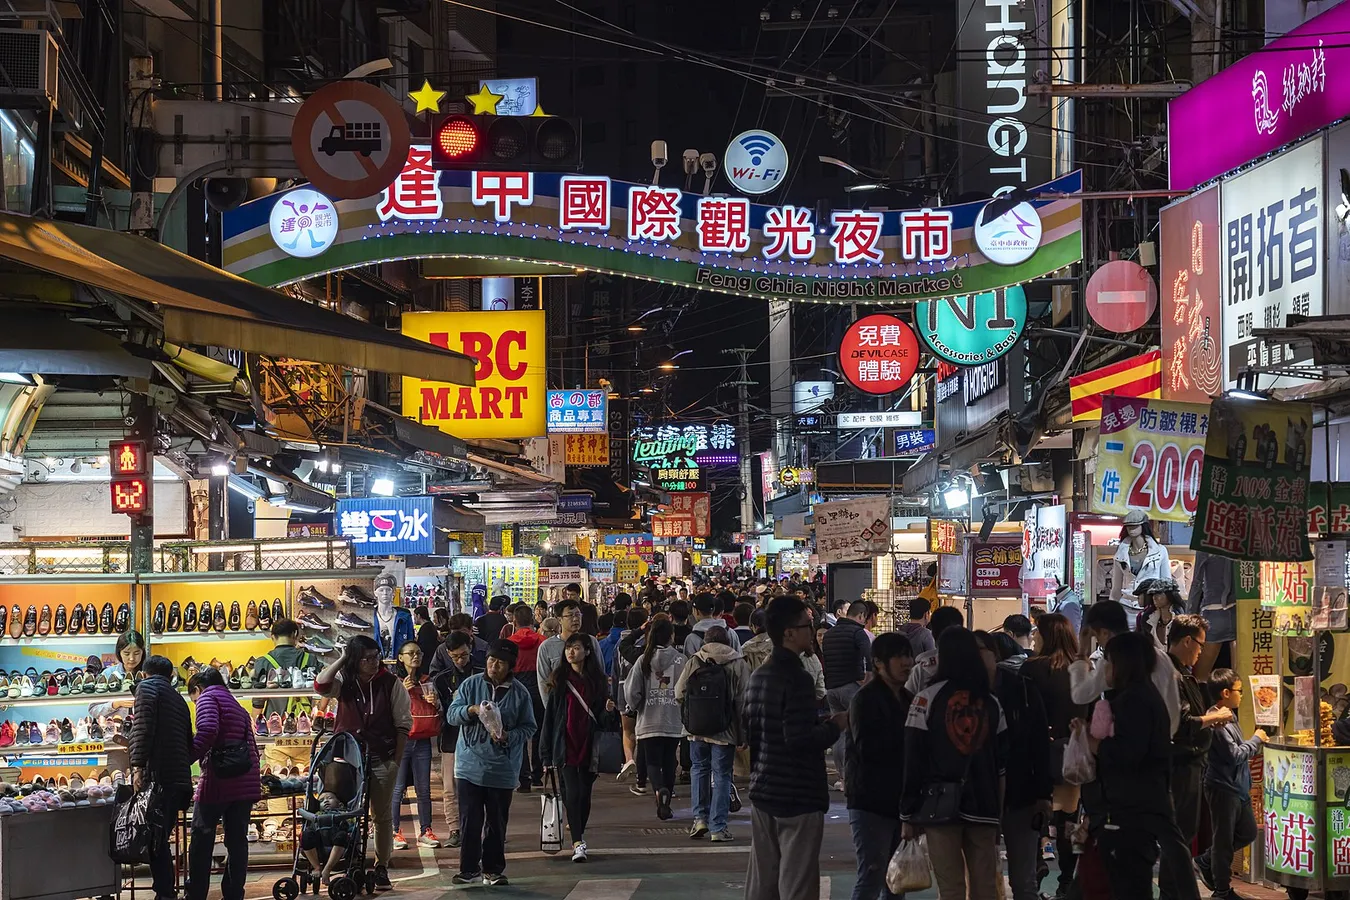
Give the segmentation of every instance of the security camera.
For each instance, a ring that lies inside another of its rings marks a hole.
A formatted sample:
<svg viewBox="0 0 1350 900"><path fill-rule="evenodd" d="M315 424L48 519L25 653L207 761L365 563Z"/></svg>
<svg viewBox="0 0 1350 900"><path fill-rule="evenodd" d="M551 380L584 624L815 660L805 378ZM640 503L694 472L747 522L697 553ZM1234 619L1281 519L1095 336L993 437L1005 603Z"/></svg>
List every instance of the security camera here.
<svg viewBox="0 0 1350 900"><path fill-rule="evenodd" d="M684 171L687 176L691 176L697 173L699 161L699 154L697 150L692 148L684 150L683 157L683 163Z"/></svg>
<svg viewBox="0 0 1350 900"><path fill-rule="evenodd" d="M665 141L661 140L654 140L651 145L651 160L653 165L658 169L662 168L667 164L668 158L667 145Z"/></svg>
<svg viewBox="0 0 1350 900"><path fill-rule="evenodd" d="M717 161L716 156L712 153L703 153L698 158L698 163L705 173L710 174L714 173L717 169Z"/></svg>

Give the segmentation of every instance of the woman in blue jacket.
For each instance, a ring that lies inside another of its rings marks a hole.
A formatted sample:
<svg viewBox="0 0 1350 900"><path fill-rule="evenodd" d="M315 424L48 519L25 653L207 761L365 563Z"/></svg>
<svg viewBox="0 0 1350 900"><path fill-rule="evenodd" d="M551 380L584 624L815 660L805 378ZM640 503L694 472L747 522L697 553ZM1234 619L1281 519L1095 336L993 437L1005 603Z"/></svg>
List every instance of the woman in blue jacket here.
<svg viewBox="0 0 1350 900"><path fill-rule="evenodd" d="M481 881L488 885L505 885L505 837L512 795L517 786L524 748L537 729L529 691L512 677L519 647L510 640L496 640L488 654L485 673L467 678L456 692L446 717L449 724L460 728L455 755L455 772L460 814L460 872L451 879L458 885Z"/></svg>

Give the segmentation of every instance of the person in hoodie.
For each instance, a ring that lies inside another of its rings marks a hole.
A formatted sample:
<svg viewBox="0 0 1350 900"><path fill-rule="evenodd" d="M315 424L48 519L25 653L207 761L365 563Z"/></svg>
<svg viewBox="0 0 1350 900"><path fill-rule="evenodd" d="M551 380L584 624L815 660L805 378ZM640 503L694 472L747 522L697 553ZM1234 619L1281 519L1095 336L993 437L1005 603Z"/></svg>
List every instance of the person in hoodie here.
<svg viewBox="0 0 1350 900"><path fill-rule="evenodd" d="M536 722L542 721L544 708L537 670L537 653L545 639L535 630L533 614L528 605L520 604L512 612L512 622L514 629L509 638L519 649L519 656L513 671L515 679L530 691ZM539 737L537 733L532 739L522 760L519 792L528 794L534 785L542 785L543 767L540 754Z"/></svg>
<svg viewBox="0 0 1350 900"><path fill-rule="evenodd" d="M701 649L707 630L713 627L727 627L721 615L722 603L717 596L709 592L702 592L694 597L694 607L697 619L688 635L682 642L683 652L686 657L692 657ZM740 641L734 632L730 632L731 648L740 651Z"/></svg>
<svg viewBox="0 0 1350 900"><path fill-rule="evenodd" d="M1252 843L1259 836L1250 801L1251 779L1249 761L1259 753L1268 736L1264 730L1258 728L1249 740L1243 741L1241 728L1233 719L1214 729L1205 776L1204 791L1209 808L1212 827L1212 840L1209 850L1196 859L1195 864L1203 881L1217 900L1242 900L1232 889L1231 879L1232 860L1236 850ZM1209 674L1208 687L1217 707L1236 711L1242 703L1243 681L1232 669L1220 668ZM1344 736L1337 734L1336 743L1345 744Z"/></svg>
<svg viewBox="0 0 1350 900"><path fill-rule="evenodd" d="M936 643L940 641L941 633L949 627L960 627L964 625L964 619L960 610L951 606L943 606L934 610L930 616L928 626L935 643L934 650L916 653L914 665L906 685L907 690L916 697L926 688L939 666L939 657Z"/></svg>
<svg viewBox="0 0 1350 900"><path fill-rule="evenodd" d="M740 652L732 649L726 629L714 627L706 631L704 645L685 665L675 686L676 701L685 705L690 677L699 670L713 665L723 669L727 718L726 727L711 733L695 733L689 730L691 719L686 711L684 719L690 744L692 803L695 820L689 832L691 839L700 839L707 834L713 842L733 840L726 823L731 804L732 782L736 749L746 743L743 721L745 697L751 672Z"/></svg>
<svg viewBox="0 0 1350 900"><path fill-rule="evenodd" d="M447 722L460 728L456 750L455 770L461 827L460 870L451 880L457 884L506 885L505 841L513 790L517 785L526 746L538 727L533 714L533 702L527 689L514 678L512 671L519 654L519 646L508 640L498 640L489 652L485 673L468 677L460 686L447 713ZM501 731L490 730L484 720L499 719ZM490 703L496 715L484 717L484 705Z"/></svg>
<svg viewBox="0 0 1350 900"><path fill-rule="evenodd" d="M187 900L205 900L210 887L210 876L217 824L222 822L226 852L221 888L222 900L243 900L248 858L247 832L252 805L260 799L259 753L253 734L251 718L227 687L221 673L213 667L203 667L188 680L188 696L195 705L196 731L192 744L192 759L201 762L202 779L198 783L188 864ZM242 749L248 765L242 772L227 776L216 771L215 754L226 750L237 754Z"/></svg>
<svg viewBox="0 0 1350 900"><path fill-rule="evenodd" d="M462 632L451 632L445 643L451 665L432 678L442 709L448 710L460 685L472 675L481 674L483 669L475 667L472 661L473 636ZM438 744L441 755L441 765L444 813L449 834L445 845L452 848L461 847L461 837L455 773L455 753L460 729L445 719L441 725Z"/></svg>
<svg viewBox="0 0 1350 900"><path fill-rule="evenodd" d="M914 656L934 650L936 645L931 631L928 626L932 610L932 604L927 598L920 596L911 600L909 606L909 620L897 630L907 637L913 650Z"/></svg>
<svg viewBox="0 0 1350 900"><path fill-rule="evenodd" d="M668 619L657 619L649 626L646 644L641 661L632 668L624 687L626 707L636 711L635 735L646 761L649 779L656 792L658 819L667 820L673 816L670 805L675 783L678 748L683 732L680 707L675 696L675 684L688 659L685 653L674 645L674 626Z"/></svg>
<svg viewBox="0 0 1350 900"><path fill-rule="evenodd" d="M768 661L773 651L773 646L766 629L766 614L764 609L757 609L750 615L750 629L752 633L752 637L742 645L741 652L752 673Z"/></svg>

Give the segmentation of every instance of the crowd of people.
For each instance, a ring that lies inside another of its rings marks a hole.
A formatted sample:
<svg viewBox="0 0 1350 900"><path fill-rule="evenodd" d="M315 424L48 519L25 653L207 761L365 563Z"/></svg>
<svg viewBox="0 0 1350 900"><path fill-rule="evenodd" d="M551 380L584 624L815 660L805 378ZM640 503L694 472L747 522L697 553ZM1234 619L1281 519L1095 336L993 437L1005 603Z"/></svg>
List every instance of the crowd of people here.
<svg viewBox="0 0 1350 900"><path fill-rule="evenodd" d="M356 635L314 681L318 694L336 699L336 730L355 734L367 750L376 888L388 890L391 852L408 845L402 823L405 793L413 789L418 844L441 846L432 818L432 747L439 753L446 844L460 850L455 883L506 884L505 840L513 796L546 787L561 794L575 862L586 862L593 789L601 771L613 772L664 821L673 817L677 782L689 780L690 840L734 841L728 817L742 806L735 777L749 775L750 851L745 895L756 900L812 900L818 896L821 841L832 790L842 792L857 858L856 900L887 899L886 866L902 842L922 836L940 898L958 900L1003 897L1000 847L1013 900L1041 900L1047 843L1059 865L1054 897L1135 899L1151 895L1155 864L1163 898L1197 898L1196 872L1219 898L1233 897L1231 859L1256 833L1247 793L1247 762L1261 747L1263 732L1244 739L1234 720L1243 680L1228 667L1194 673L1206 646L1206 619L1181 612L1175 584L1163 578L1141 583L1137 592L1148 613L1132 623L1119 601L1007 620L994 632L969 630L960 609L935 605L931 591L911 602L906 625L880 632L876 605L860 599L827 609L821 579L752 584L727 573L688 587L650 581L599 610L573 584L552 607L494 598L482 617L419 610L416 631L388 665L374 639ZM130 749L134 780L159 783L175 811L194 804L188 896L204 897L217 825L222 823L227 859L224 900L242 898L249 810L259 798L259 755L248 715L215 669L203 668L187 684L196 708L195 733L168 659L151 655L141 666ZM1084 738L1095 759L1095 778L1065 778L1064 753L1075 733ZM172 866L164 846L152 865L157 897L172 897ZM1203 804L1213 827L1192 859ZM189 766L203 763L194 799ZM283 650L289 622L272 626Z"/></svg>

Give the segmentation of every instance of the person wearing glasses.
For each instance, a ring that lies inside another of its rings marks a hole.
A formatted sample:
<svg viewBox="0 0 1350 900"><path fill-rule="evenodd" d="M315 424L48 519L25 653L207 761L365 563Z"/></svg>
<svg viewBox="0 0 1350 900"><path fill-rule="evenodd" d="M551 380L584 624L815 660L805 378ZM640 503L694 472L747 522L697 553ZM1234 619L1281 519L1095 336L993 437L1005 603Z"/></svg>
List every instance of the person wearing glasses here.
<svg viewBox="0 0 1350 900"><path fill-rule="evenodd" d="M749 791L753 806L751 824L752 841L745 894L746 900L819 900L819 862L824 816L829 807L824 754L848 727L849 716L846 710L818 720L813 678L803 669L802 654L813 646L814 622L808 605L797 595L782 595L770 601L765 611L766 629L774 648L769 660L751 675L745 707L750 746L756 747Z"/></svg>
<svg viewBox="0 0 1350 900"><path fill-rule="evenodd" d="M545 703L552 689L554 672L563 661L563 650L566 639L575 633L583 632L583 611L579 600L569 596L556 604L554 611L561 625L561 633L548 638L538 646L536 657L536 679L542 699ZM599 643L591 634L591 651L599 658L604 658Z"/></svg>

